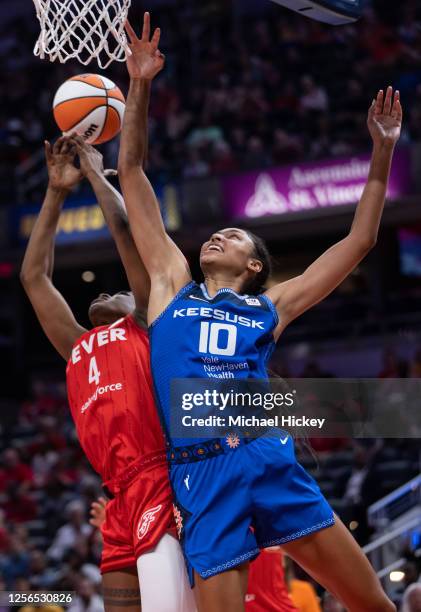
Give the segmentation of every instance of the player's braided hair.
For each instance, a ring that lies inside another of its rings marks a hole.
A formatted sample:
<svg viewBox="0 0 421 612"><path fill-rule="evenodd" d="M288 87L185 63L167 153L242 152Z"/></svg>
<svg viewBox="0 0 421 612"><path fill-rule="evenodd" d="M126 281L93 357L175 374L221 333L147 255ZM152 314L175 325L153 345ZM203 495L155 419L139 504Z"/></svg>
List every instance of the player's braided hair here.
<svg viewBox="0 0 421 612"><path fill-rule="evenodd" d="M249 231L246 232L252 241L254 246L254 250L252 256L257 259L262 263L262 268L260 272L256 274L254 278L244 287L244 293L252 295L258 295L263 292L265 284L272 271L271 258L264 240L253 233Z"/></svg>

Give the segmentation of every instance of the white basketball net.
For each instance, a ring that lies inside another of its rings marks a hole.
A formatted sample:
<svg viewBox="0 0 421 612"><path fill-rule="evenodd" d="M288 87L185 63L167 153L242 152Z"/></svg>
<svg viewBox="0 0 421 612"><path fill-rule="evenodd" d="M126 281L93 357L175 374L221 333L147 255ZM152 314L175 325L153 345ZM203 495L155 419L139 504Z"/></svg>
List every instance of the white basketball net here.
<svg viewBox="0 0 421 612"><path fill-rule="evenodd" d="M42 58L47 57L51 61L59 61L63 63L73 58L78 59L84 66L96 58L99 68L105 68L113 61L125 61L127 44L124 28L131 0L34 0L37 15L41 28L41 32L33 52Z"/></svg>

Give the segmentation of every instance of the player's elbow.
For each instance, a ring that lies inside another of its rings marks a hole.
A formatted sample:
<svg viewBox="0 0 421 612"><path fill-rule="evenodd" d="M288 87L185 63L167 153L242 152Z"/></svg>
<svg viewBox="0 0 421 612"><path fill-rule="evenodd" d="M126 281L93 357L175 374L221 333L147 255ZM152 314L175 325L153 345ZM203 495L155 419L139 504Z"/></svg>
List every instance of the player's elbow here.
<svg viewBox="0 0 421 612"><path fill-rule="evenodd" d="M31 282L31 279L32 275L31 274L26 268L22 267L20 271L20 272L19 276L21 284L25 287Z"/></svg>
<svg viewBox="0 0 421 612"><path fill-rule="evenodd" d="M136 156L131 154L127 154L123 155L120 155L118 161L118 174L121 179L128 177L134 173L139 171L142 167L142 160Z"/></svg>
<svg viewBox="0 0 421 612"><path fill-rule="evenodd" d="M367 235L369 236L362 238L360 248L364 254L368 254L372 249L374 249L377 243L377 235Z"/></svg>
<svg viewBox="0 0 421 612"><path fill-rule="evenodd" d="M368 233L355 235L351 236L359 256L361 258L365 257L377 244L377 233L370 232Z"/></svg>
<svg viewBox="0 0 421 612"><path fill-rule="evenodd" d="M24 288L27 289L35 284L40 281L41 275L38 270L32 269L31 267L23 265L20 271L20 281Z"/></svg>

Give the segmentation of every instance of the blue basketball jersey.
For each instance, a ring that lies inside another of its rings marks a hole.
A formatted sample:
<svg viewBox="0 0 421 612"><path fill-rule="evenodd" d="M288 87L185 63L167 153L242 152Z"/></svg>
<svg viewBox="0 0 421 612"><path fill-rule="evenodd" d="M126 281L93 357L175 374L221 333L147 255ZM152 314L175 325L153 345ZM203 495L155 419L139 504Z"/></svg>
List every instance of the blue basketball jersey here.
<svg viewBox="0 0 421 612"><path fill-rule="evenodd" d="M263 379L267 378L266 366L275 346L273 332L278 323L278 315L272 302L263 294L256 296L240 295L230 289L220 289L214 297L210 297L204 284L190 282L177 295L150 327L151 361L156 397L166 435L170 438L171 380L189 378L204 379L243 379L252 378ZM178 439L172 443L180 446L189 442Z"/></svg>
<svg viewBox="0 0 421 612"><path fill-rule="evenodd" d="M177 379L191 379L182 383L183 388L217 380L219 388L229 388L235 379L245 381L245 385L261 387L257 379L263 380L263 389L267 384L266 364L275 346L273 334L278 318L274 305L265 295L253 296L240 295L229 289L220 289L212 299L204 286L191 282L181 290L150 328L151 360L157 403L170 448L168 454L170 479L174 497L175 517L179 539L183 549L191 585L194 586L194 571L205 579L255 558L261 548L284 544L333 525L335 515L315 482L296 461L293 438L274 427L269 434L241 438L233 432L225 436L210 433L205 439L179 438L176 427L171 431L171 410L176 417L180 404L177 394L172 398L172 380Z"/></svg>

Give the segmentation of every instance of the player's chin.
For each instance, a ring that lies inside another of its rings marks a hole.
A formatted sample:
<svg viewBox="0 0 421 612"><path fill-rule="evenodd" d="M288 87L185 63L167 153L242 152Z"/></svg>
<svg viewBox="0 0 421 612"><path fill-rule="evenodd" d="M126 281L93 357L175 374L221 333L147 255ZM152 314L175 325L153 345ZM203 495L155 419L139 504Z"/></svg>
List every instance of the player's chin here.
<svg viewBox="0 0 421 612"><path fill-rule="evenodd" d="M206 265L211 264L215 262L219 262L223 259L225 254L223 252L217 251L206 251L201 253L200 259L200 263Z"/></svg>

